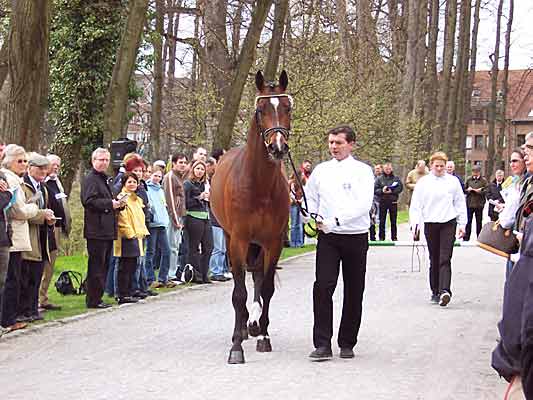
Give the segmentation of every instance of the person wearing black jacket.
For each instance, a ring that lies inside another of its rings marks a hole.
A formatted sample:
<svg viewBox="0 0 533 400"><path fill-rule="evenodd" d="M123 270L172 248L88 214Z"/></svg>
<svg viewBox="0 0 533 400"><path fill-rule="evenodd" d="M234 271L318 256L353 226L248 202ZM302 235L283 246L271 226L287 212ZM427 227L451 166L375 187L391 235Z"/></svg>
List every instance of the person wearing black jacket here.
<svg viewBox="0 0 533 400"><path fill-rule="evenodd" d="M209 263L213 247L213 242L212 227L209 218L208 207L206 203L209 197L209 193L206 189L206 165L202 160L197 160L193 164L190 170L188 178L184 183L184 187L186 207L185 229L187 232L189 245L187 257L187 263L192 265L199 274L194 278L194 282L199 283L211 283L208 275L209 267ZM199 244L201 244L201 256L199 250Z"/></svg>
<svg viewBox="0 0 533 400"><path fill-rule="evenodd" d="M388 211L391 225L391 237L392 241L397 241L397 222L398 200L399 195L403 190L403 186L400 178L394 175L391 162L383 165L383 174L376 179L374 187L374 193L379 199L379 241L385 241L385 226L387 213Z"/></svg>
<svg viewBox="0 0 533 400"><path fill-rule="evenodd" d="M8 269L9 255L9 249L11 245L11 230L8 219L6 217L6 209L10 206L13 195L9 190L0 190L0 322L2 319L2 305L5 283ZM7 180L4 174L0 171L0 182L7 186ZM0 325L0 333L3 329Z"/></svg>
<svg viewBox="0 0 533 400"><path fill-rule="evenodd" d="M498 201L501 205L505 202L501 194L502 189L502 185L504 181L504 171L498 169L495 173L495 179L488 185L486 196L488 200ZM495 211L495 205L490 202L489 201L488 214L492 222L499 219L499 213Z"/></svg>
<svg viewBox="0 0 533 400"><path fill-rule="evenodd" d="M510 384L507 393L522 392L526 399L533 399L533 267L533 221L531 217L525 219L523 239L520 250L520 257L506 281L503 300L502 318L498 325L500 340L492 354L492 367ZM508 396L509 399L516 398L525 398Z"/></svg>
<svg viewBox="0 0 533 400"><path fill-rule="evenodd" d="M103 148L97 148L92 155L92 168L83 180L81 187L81 202L84 209L84 237L87 241L88 261L88 266L86 282L86 304L88 308L106 308L111 306L102 301L106 277L113 246L113 242L117 237L117 217L116 210L124 206L124 202L113 198L111 186L111 178L107 176L105 172L109 166L110 154L108 150Z"/></svg>

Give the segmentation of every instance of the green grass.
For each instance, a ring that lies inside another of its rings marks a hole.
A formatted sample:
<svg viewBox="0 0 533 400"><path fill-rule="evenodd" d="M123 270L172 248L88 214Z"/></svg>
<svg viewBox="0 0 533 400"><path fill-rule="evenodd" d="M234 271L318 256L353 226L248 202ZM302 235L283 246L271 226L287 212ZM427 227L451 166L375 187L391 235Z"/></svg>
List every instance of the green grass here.
<svg viewBox="0 0 533 400"><path fill-rule="evenodd" d="M283 260L289 257L295 256L301 254L314 251L316 250L316 246L314 244L310 245L305 245L304 247L298 248L284 248L281 253L280 260Z"/></svg>
<svg viewBox="0 0 533 400"><path fill-rule="evenodd" d="M402 210L398 212L397 223L398 224L406 223L408 222L409 214L408 210Z"/></svg>

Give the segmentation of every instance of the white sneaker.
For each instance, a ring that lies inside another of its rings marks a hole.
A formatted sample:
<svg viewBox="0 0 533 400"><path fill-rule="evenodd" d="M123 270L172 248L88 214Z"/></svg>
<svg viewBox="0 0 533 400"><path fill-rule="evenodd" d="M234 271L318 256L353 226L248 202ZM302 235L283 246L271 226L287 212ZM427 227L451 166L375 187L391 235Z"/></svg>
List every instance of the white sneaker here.
<svg viewBox="0 0 533 400"><path fill-rule="evenodd" d="M226 272L222 275L225 277L231 279L233 278L233 276L231 272Z"/></svg>
<svg viewBox="0 0 533 400"><path fill-rule="evenodd" d="M447 306L451 299L451 295L447 292L443 292L440 296L440 300L439 305L443 307Z"/></svg>

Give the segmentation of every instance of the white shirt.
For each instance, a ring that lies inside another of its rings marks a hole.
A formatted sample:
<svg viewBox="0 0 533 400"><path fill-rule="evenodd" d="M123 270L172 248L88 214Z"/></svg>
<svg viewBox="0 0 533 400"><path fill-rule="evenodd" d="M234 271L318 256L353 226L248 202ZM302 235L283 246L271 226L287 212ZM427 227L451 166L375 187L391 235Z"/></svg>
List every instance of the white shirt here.
<svg viewBox="0 0 533 400"><path fill-rule="evenodd" d="M368 232L370 221L369 213L372 205L374 189L374 177L371 167L349 156L341 161L334 159L322 163L316 166L304 188L308 203L308 208L311 213L316 213L323 218L324 232L330 232L342 234L359 234Z"/></svg>
<svg viewBox="0 0 533 400"><path fill-rule="evenodd" d="M464 228L467 222L467 211L465 197L459 181L455 176L446 173L442 176L437 176L431 173L419 179L416 185L413 194L409 210L409 218L412 229L416 226L421 227L423 223L444 223L456 218L457 222L459 228Z"/></svg>

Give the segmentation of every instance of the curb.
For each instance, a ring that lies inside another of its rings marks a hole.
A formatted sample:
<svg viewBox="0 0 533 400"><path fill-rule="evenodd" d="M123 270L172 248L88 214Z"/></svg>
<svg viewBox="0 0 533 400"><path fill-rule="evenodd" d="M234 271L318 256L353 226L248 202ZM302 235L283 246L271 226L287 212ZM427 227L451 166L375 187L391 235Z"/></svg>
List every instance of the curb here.
<svg viewBox="0 0 533 400"><path fill-rule="evenodd" d="M124 304L119 306L115 306L105 309L90 311L84 313L47 322L36 325L10 333L0 335L0 344L5 343L21 336L31 335L36 334L44 330L49 328L62 326L87 319L105 313L115 312L125 307L135 306L135 304ZM154 302L171 297L178 296L190 290L197 290L202 289L206 286L186 284L182 286L178 286L179 289L164 293L158 294L160 295L141 300L139 303L144 304ZM282 265L311 254L316 251L310 251L304 253L289 257L279 262Z"/></svg>

